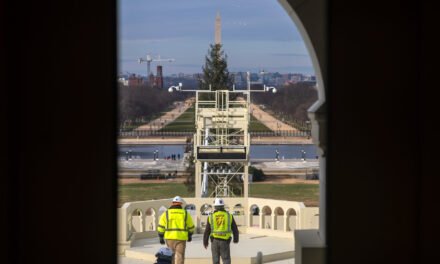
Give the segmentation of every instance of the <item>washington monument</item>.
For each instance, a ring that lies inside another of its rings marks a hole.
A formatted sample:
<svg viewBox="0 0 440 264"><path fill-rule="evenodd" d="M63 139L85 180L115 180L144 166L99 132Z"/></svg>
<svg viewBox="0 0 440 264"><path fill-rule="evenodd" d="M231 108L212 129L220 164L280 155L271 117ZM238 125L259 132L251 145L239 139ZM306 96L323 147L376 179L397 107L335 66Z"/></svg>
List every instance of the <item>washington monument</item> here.
<svg viewBox="0 0 440 264"><path fill-rule="evenodd" d="M221 18L219 12L217 12L215 23L215 44L221 44Z"/></svg>

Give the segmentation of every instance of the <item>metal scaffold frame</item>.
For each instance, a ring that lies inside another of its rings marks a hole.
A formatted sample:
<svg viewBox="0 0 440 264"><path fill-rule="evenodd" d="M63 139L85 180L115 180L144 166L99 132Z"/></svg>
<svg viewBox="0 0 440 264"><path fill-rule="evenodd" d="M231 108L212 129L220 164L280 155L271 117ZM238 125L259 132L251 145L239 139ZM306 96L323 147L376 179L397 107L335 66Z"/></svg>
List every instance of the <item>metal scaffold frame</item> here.
<svg viewBox="0 0 440 264"><path fill-rule="evenodd" d="M248 130L249 122L249 108L248 91L240 91L218 90L216 91L197 91L195 111L196 132L194 136L196 191L196 197L235 197L240 196L247 197L248 191L248 179L249 143L250 143Z"/></svg>
<svg viewBox="0 0 440 264"><path fill-rule="evenodd" d="M250 98L251 92L267 92L271 90L276 93L276 87L269 87L264 85L263 90L250 90L250 74L248 71L247 76L248 85L247 90L218 90L214 91L210 90L183 90L181 82L178 86L170 86L169 91L196 92L195 109L195 122L196 132L193 137L195 165L195 198L210 197L248 197L249 177L248 173L250 141L249 127L250 121Z"/></svg>

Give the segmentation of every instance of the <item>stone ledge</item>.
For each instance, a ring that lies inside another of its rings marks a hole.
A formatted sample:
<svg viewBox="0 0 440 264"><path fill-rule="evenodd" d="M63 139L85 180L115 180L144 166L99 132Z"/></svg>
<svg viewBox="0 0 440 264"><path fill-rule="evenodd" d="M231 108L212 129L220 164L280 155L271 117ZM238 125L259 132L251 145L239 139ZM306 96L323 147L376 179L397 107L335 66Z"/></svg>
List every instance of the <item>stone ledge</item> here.
<svg viewBox="0 0 440 264"><path fill-rule="evenodd" d="M326 247L320 237L317 229L310 229L306 230L295 230L294 234L295 240L295 264L324 264L325 262Z"/></svg>

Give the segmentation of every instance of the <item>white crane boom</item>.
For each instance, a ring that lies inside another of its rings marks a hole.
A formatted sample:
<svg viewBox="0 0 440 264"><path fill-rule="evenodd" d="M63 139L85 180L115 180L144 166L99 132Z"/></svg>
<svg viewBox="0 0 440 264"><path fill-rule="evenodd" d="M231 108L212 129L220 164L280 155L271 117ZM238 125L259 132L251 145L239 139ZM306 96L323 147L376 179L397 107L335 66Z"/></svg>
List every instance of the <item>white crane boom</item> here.
<svg viewBox="0 0 440 264"><path fill-rule="evenodd" d="M164 59L160 58L160 55L157 56L157 58L153 58L149 53L148 55L147 53L146 58L139 58L138 61L140 63L146 62L147 64L147 77L148 79L151 73L150 68L151 62L161 62L165 61L168 62L172 62L176 60L172 58L168 58Z"/></svg>

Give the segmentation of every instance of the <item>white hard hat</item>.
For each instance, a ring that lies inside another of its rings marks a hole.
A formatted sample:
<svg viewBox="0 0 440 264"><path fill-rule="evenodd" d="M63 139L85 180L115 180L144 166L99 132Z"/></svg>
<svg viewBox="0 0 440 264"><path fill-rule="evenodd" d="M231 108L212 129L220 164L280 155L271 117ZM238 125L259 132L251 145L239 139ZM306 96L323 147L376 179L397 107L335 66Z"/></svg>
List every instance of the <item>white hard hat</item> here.
<svg viewBox="0 0 440 264"><path fill-rule="evenodd" d="M224 200L221 198L216 198L214 202L214 206L224 206Z"/></svg>
<svg viewBox="0 0 440 264"><path fill-rule="evenodd" d="M172 201L174 203L183 203L183 199L179 196L175 196Z"/></svg>

